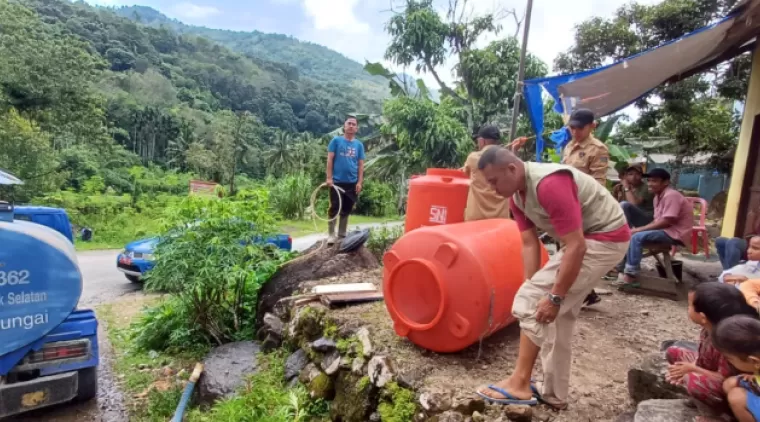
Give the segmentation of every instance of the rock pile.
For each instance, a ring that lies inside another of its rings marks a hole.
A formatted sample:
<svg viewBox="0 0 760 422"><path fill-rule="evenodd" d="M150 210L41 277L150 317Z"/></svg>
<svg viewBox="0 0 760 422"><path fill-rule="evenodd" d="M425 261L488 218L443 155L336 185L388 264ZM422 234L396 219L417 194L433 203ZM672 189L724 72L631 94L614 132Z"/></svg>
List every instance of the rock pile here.
<svg viewBox="0 0 760 422"><path fill-rule="evenodd" d="M389 421L444 422L512 421L551 420L549 415L539 413L537 418L533 408L525 406L491 406L475 396L460 397L445 388L419 388L398 373L391 357L377 352L373 344L370 330L365 326L340 326L330 315L327 308L319 304L310 303L291 310L292 318L288 321L274 322L279 318L271 313L264 316L273 331L283 326L283 344L296 347L286 362L285 379L288 383L302 382L313 397L331 400L331 419L344 422Z"/></svg>

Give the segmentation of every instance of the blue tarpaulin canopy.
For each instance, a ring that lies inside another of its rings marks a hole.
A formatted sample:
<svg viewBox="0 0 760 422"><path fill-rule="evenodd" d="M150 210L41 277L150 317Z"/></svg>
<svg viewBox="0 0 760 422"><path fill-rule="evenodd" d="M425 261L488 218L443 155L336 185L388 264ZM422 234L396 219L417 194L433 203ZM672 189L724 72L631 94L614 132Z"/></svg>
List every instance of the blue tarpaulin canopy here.
<svg viewBox="0 0 760 422"><path fill-rule="evenodd" d="M760 31L760 0L743 0L726 18L657 47L632 56L610 65L577 73L527 80L523 84L523 93L527 106L532 128L536 134L536 154L539 161L544 148L544 124L542 92L548 93L555 101L554 111L567 116L576 108L590 109L599 117L608 115L624 108L662 84L676 82L710 68L754 48Z"/></svg>

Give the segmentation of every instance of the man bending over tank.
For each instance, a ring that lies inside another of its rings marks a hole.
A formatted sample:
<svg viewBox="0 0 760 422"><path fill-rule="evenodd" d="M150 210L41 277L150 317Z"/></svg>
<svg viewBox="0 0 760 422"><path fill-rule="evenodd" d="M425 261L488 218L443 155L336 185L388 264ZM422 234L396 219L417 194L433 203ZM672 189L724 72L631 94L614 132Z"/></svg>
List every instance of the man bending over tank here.
<svg viewBox="0 0 760 422"><path fill-rule="evenodd" d="M517 404L536 405L537 399L558 410L567 408L571 360L571 345L575 322L586 296L607 272L613 268L626 254L631 234L622 209L610 193L592 177L570 166L547 163L525 163L505 148L493 148L484 152L478 164L488 181L499 194L510 199L511 212L522 234L525 281L515 296L512 313L520 321L521 333L519 351L515 369L511 376L493 385L480 388L478 394L489 401L501 404ZM562 241L563 247L540 269L540 247L537 228ZM541 391L531 383L532 369L540 353L543 366L544 380Z"/></svg>

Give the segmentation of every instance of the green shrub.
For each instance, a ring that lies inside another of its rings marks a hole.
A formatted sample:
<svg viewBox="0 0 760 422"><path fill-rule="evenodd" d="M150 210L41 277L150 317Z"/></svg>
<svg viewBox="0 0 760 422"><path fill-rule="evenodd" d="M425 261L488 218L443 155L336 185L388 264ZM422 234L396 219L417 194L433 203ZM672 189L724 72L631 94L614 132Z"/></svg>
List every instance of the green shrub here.
<svg viewBox="0 0 760 422"><path fill-rule="evenodd" d="M382 217L390 215L395 208L395 203L396 197L390 185L382 182L367 181L364 185L355 208L355 213L370 216Z"/></svg>
<svg viewBox="0 0 760 422"><path fill-rule="evenodd" d="M105 193L97 193L89 194L70 191L60 191L54 194L35 199L32 203L38 205L44 205L62 208L66 210L75 228L88 227L93 229L92 243L109 247L119 247L129 242L148 236L159 234L161 229L160 221L166 208L180 201L181 197L165 194L141 195L137 201L129 194L116 195L107 188ZM97 190L99 182L96 176L84 183L92 190Z"/></svg>
<svg viewBox="0 0 760 422"><path fill-rule="evenodd" d="M193 315L189 304L176 297L171 297L156 306L145 310L130 328L130 335L134 344L138 349L143 351L162 350L172 354L190 352L187 347L197 347L200 351L208 349L208 344L199 326L191 323Z"/></svg>
<svg viewBox="0 0 760 422"><path fill-rule="evenodd" d="M303 172L300 172L280 179L275 182L269 181L271 188L272 201L276 210L286 219L298 220L303 219L310 201L310 197L314 187L311 178Z"/></svg>
<svg viewBox="0 0 760 422"><path fill-rule="evenodd" d="M371 229L369 238L367 244L368 249L382 262L382 258L384 254L404 233L404 229L403 225L396 225L392 226L384 225L382 226Z"/></svg>
<svg viewBox="0 0 760 422"><path fill-rule="evenodd" d="M163 236L155 251L156 266L147 274L145 288L150 291L169 292L175 299L162 308L148 311L135 328L135 332L150 330L164 331L163 335L149 333L136 337L139 347L146 349L163 350L170 348L224 343L253 337L255 308L259 289L290 255L270 245L257 244L249 240L267 237L274 232L275 222L270 209L267 190L241 191L236 197L220 198L191 195L167 210L165 225L167 235ZM171 328L159 328L163 323Z"/></svg>

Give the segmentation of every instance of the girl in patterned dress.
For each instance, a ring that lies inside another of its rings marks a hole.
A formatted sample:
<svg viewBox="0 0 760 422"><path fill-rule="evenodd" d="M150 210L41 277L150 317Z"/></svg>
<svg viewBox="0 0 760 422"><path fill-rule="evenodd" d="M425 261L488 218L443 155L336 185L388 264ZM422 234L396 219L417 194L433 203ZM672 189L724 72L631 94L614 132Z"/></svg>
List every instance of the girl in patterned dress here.
<svg viewBox="0 0 760 422"><path fill-rule="evenodd" d="M746 302L743 295L733 286L712 282L698 284L689 294L688 316L690 320L702 327L697 351L675 346L667 349L666 356L669 364L667 379L672 384L683 385L691 396L713 408L727 408L723 388L723 383L726 378L738 373L712 343L711 336L713 329L723 320L736 315L758 315Z"/></svg>

